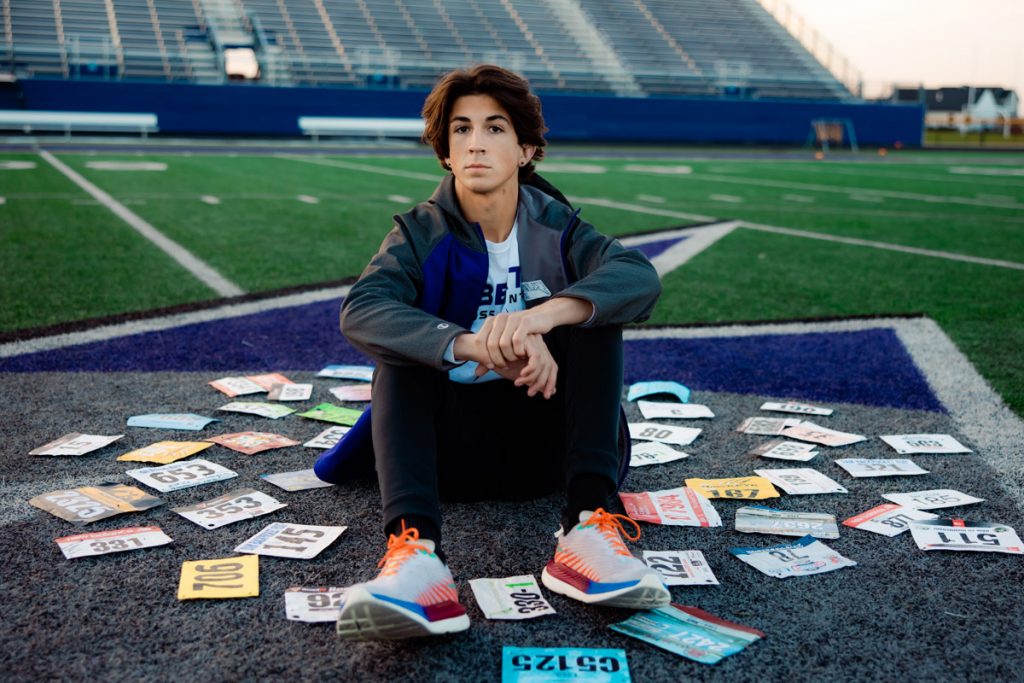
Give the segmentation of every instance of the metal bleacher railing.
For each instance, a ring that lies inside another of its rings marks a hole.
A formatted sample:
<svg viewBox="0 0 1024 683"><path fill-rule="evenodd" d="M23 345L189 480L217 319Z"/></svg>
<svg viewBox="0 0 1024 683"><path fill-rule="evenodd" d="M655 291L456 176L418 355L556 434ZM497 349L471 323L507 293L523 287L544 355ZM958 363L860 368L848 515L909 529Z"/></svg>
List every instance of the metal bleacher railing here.
<svg viewBox="0 0 1024 683"><path fill-rule="evenodd" d="M0 0L3 24L0 34L0 69L24 77L135 79L213 83L225 81L224 50L241 40L255 51L264 83L280 86L302 85L393 88L430 88L442 72L472 63L497 62L524 74L539 91L649 95L717 95L846 99L849 91L755 0L722 0L713 4L698 0L51 0Z"/></svg>

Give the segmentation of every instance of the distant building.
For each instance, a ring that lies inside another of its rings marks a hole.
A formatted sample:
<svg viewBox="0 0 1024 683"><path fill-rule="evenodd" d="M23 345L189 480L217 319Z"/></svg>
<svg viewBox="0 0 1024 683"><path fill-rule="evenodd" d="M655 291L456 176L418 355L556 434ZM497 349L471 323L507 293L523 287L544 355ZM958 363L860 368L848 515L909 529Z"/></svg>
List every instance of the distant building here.
<svg viewBox="0 0 1024 683"><path fill-rule="evenodd" d="M1018 117L1019 100L1016 91L995 87L960 86L933 89L915 88L894 88L892 100L898 102L923 102L926 106L926 126L930 128L947 127L956 127L962 130L977 129L986 124L990 127L1002 127Z"/></svg>

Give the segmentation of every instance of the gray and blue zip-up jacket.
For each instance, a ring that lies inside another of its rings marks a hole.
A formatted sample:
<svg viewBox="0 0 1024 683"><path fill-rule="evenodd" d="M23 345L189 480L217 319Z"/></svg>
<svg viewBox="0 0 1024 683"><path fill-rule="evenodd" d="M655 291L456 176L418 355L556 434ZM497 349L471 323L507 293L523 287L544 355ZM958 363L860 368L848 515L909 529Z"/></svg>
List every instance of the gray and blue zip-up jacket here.
<svg viewBox="0 0 1024 683"><path fill-rule="evenodd" d="M354 346L379 362L394 364L419 364L446 370L453 366L442 357L450 342L458 335L468 331L476 314L488 272L488 255L480 226L466 222L457 206L452 175L443 180L430 200L395 218L395 225L345 300L341 314L341 330ZM617 240L601 234L580 219L557 190L535 174L532 185L520 186L518 239L524 298L528 308L558 296L576 297L594 304L595 312L587 326L619 325L648 319L662 288L655 269L641 252L624 248Z"/></svg>
<svg viewBox="0 0 1024 683"><path fill-rule="evenodd" d="M341 330L355 347L379 363L428 366L443 371L455 366L443 354L453 339L471 328L487 278L489 261L480 225L467 223L458 207L452 175L443 179L431 199L394 218L396 224L347 296L341 310ZM660 294L662 285L654 268L641 252L624 248L617 240L603 235L579 218L561 193L536 174L519 190L518 235L522 287L527 308L559 296L572 296L593 303L594 313L586 326L617 325L647 320ZM319 458L313 469L322 480L339 483L373 457L369 408L347 435Z"/></svg>

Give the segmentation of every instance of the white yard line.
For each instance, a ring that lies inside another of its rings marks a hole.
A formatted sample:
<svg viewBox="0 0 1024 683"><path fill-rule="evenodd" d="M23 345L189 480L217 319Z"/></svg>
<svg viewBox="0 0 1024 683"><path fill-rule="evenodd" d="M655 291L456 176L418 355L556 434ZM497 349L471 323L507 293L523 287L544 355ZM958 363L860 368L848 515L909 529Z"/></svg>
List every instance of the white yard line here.
<svg viewBox="0 0 1024 683"><path fill-rule="evenodd" d="M237 304L228 304L214 308L148 319L113 324L82 331L7 343L0 346L0 358L4 358L29 353L52 350L151 332L165 330L187 325L221 320L324 301L343 298L348 293L350 285Z"/></svg>
<svg viewBox="0 0 1024 683"><path fill-rule="evenodd" d="M1020 444L1024 441L1024 422L1014 414L937 324L930 319L901 320L894 328L916 364L923 372L934 393L951 414L958 430L970 438L977 447L977 452L1002 475L1001 484L1019 503L1024 503L1024 460L1019 457Z"/></svg>
<svg viewBox="0 0 1024 683"><path fill-rule="evenodd" d="M330 167L361 171L425 181L439 183L443 176L393 169L377 166L333 159L311 158L282 154L278 154L277 158Z"/></svg>
<svg viewBox="0 0 1024 683"><path fill-rule="evenodd" d="M227 297L243 294L243 290L176 242L168 238L147 222L45 150L39 150L40 156L59 171L178 263L198 279L222 296Z"/></svg>
<svg viewBox="0 0 1024 683"><path fill-rule="evenodd" d="M940 175L935 172L927 172L916 174L902 173L894 167L881 163L875 164L875 168L854 168L850 169L836 168L830 163L827 173L831 175L845 175L859 177L869 177L881 180L909 180L930 183L937 182L952 183L960 186L964 185L965 179L961 177L951 177L947 174ZM758 163L756 168L782 170L786 172L806 173L806 169L792 168L793 164L783 164L773 163ZM994 180L987 176L986 177L972 178L971 182L977 181L989 185L1015 187L1020 188L1022 183L1009 181L1005 182ZM806 162L808 167L818 166L821 162ZM720 172L709 169L711 173ZM898 172L890 172L890 169ZM721 172L732 172L727 170Z"/></svg>
<svg viewBox="0 0 1024 683"><path fill-rule="evenodd" d="M765 205L749 204L744 206L745 210L779 211L788 214L811 215L838 215L849 216L851 210L847 207L817 205L811 206L806 204L781 206L777 205ZM934 220L948 222L953 219L949 213L935 213L908 211L902 211L891 209L878 209L869 207L855 209L858 217L883 217L910 220ZM985 222L1005 224L1024 225L1024 213L1019 217L1004 216L998 217L985 217ZM977 217L967 214L955 217L960 221L972 221L972 227L976 227Z"/></svg>
<svg viewBox="0 0 1024 683"><path fill-rule="evenodd" d="M1011 204L986 201L978 199L945 195L932 195L898 191L853 187L840 187L825 185L756 178L739 178L731 176L702 173L680 177L690 180L712 181L750 186L759 186L785 189L806 190L844 194L874 195L884 197L936 203L957 204L1005 209L1024 209L1024 204L1015 203Z"/></svg>
<svg viewBox="0 0 1024 683"><path fill-rule="evenodd" d="M889 243L794 229L744 221L740 221L737 227L791 236L880 249L982 265L1020 270L1024 270L1024 264L1020 263L907 246ZM695 220L716 220L712 218L697 215L594 198L574 198L573 201L640 213Z"/></svg>
<svg viewBox="0 0 1024 683"><path fill-rule="evenodd" d="M582 205L602 206L608 208L619 209L632 212L702 222L709 222L719 220L715 217L695 214L628 203L620 202L602 198L572 196L568 198L573 202Z"/></svg>
<svg viewBox="0 0 1024 683"><path fill-rule="evenodd" d="M975 264L1019 270L1024 270L1024 264L1020 263L986 258L888 243L807 231L742 221L740 227L766 232L791 236L873 248L878 249L898 252Z"/></svg>

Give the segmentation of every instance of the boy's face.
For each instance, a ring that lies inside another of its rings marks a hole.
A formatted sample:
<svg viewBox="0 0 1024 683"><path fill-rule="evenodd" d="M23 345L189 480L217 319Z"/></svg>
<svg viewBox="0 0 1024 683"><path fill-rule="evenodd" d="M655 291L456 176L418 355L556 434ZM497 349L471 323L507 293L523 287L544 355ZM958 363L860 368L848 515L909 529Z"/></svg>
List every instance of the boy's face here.
<svg viewBox="0 0 1024 683"><path fill-rule="evenodd" d="M459 97L454 103L449 123L449 155L446 161L459 183L467 189L475 193L488 194L514 183L518 184L518 169L532 158L535 148L531 145L520 145L509 114L494 98L488 95L476 94Z"/></svg>

